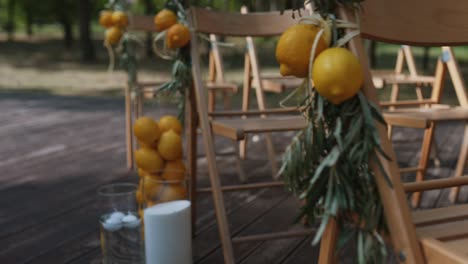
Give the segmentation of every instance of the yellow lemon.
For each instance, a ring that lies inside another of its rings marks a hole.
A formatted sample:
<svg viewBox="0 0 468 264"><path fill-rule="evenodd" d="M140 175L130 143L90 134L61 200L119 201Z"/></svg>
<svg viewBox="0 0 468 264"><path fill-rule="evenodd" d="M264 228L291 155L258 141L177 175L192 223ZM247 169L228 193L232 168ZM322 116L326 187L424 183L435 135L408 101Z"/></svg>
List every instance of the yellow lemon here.
<svg viewBox="0 0 468 264"><path fill-rule="evenodd" d="M186 45L187 45L191 38L190 31L185 25L179 24L174 24L168 29L166 37L166 43L167 47L171 49L175 49L180 48Z"/></svg>
<svg viewBox="0 0 468 264"><path fill-rule="evenodd" d="M158 145L158 151L162 158L166 160L172 161L174 160L181 159L183 154L181 137L175 132L172 130L171 130L164 132L161 136Z"/></svg>
<svg viewBox="0 0 468 264"><path fill-rule="evenodd" d="M112 12L107 10L100 11L99 22L104 28L109 28L112 26L113 26L112 16Z"/></svg>
<svg viewBox="0 0 468 264"><path fill-rule="evenodd" d="M147 172L152 173L157 173L162 170L163 166L164 166L164 162L159 154L156 150L145 148L141 148L135 151L135 160L138 167Z"/></svg>
<svg viewBox="0 0 468 264"><path fill-rule="evenodd" d="M133 129L135 136L139 141L139 142L143 143L143 148L144 146L149 147L153 147L159 138L160 136L160 131L158 123L154 120L152 118L143 116L139 118L134 122Z"/></svg>
<svg viewBox="0 0 468 264"><path fill-rule="evenodd" d="M171 130L171 129L175 132L180 135L182 132L182 126L181 122L177 119L177 117L170 115L165 115L159 119L159 127L161 131L161 132L165 132Z"/></svg>
<svg viewBox="0 0 468 264"><path fill-rule="evenodd" d="M154 172L152 173L147 172L140 168L138 168L138 174L141 179L147 176L150 177L152 177L156 179L160 179L160 175L159 174Z"/></svg>
<svg viewBox="0 0 468 264"><path fill-rule="evenodd" d="M177 160L175 161L170 161L166 162L165 166L161 175L161 177L165 180L183 180L185 177L186 168L182 160Z"/></svg>
<svg viewBox="0 0 468 264"><path fill-rule="evenodd" d="M129 22L128 17L128 16L125 12L121 11L116 11L112 13L112 21L115 26L122 27L127 27Z"/></svg>
<svg viewBox="0 0 468 264"><path fill-rule="evenodd" d="M313 25L301 24L297 24L290 27L281 35L276 48L276 58L280 65L280 73L284 76L294 76L303 78L308 76L309 63L310 55L315 38L320 29L319 27ZM325 40L321 37L318 42L315 52L315 58L324 50L327 48Z"/></svg>
<svg viewBox="0 0 468 264"><path fill-rule="evenodd" d="M161 188L160 193L158 193L157 201L162 202L166 202L176 200L186 199L187 194L186 189L183 185L179 184L166 184Z"/></svg>
<svg viewBox="0 0 468 264"><path fill-rule="evenodd" d="M314 62L312 73L312 77L315 88L318 93L334 104L339 104L352 97L360 90L364 79L362 67L357 57L347 49L343 48L330 48L321 53Z"/></svg>
<svg viewBox="0 0 468 264"><path fill-rule="evenodd" d="M123 34L122 30L118 27L117 26L113 26L106 30L105 35L105 42L110 45L114 45L118 44Z"/></svg>
<svg viewBox="0 0 468 264"><path fill-rule="evenodd" d="M154 200L154 198L160 191L164 183L162 179L161 178L157 178L150 176L146 176L142 179L142 183L143 187L142 189L143 193L145 199L150 200Z"/></svg>
<svg viewBox="0 0 468 264"><path fill-rule="evenodd" d="M154 20L155 27L157 32L163 31L167 29L173 25L177 23L177 18L176 14L172 11L168 9L163 9L155 15Z"/></svg>

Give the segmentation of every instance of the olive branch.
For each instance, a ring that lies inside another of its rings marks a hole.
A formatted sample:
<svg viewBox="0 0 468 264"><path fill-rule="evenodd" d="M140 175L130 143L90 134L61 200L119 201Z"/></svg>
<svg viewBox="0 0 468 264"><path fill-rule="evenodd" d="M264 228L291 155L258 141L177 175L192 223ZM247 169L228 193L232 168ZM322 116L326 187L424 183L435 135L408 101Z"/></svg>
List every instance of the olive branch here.
<svg viewBox="0 0 468 264"><path fill-rule="evenodd" d="M361 263L384 263L387 255L385 242L380 234L386 233L387 229L379 193L375 181L375 174L369 166L370 161L375 162L388 184L393 185L381 162L379 156L390 159L382 149L376 123L386 124L379 109L360 92L352 98L338 105L330 103L313 88L308 77L297 91L304 91L297 105L307 119L308 125L293 138L283 157L283 164L279 172L284 178L287 188L305 202L297 219L298 221L305 215L310 223L320 222L312 244L318 244L331 218L335 219L339 227L338 250L352 239L356 244L356 262ZM313 0L316 11L327 14L323 17L332 16L336 3L349 5L359 10L358 4L362 0L343 0L339 1L323 0ZM338 45L345 32L337 30L335 22L333 28L333 45ZM311 1L294 1L303 3ZM317 39L322 34L317 34Z"/></svg>

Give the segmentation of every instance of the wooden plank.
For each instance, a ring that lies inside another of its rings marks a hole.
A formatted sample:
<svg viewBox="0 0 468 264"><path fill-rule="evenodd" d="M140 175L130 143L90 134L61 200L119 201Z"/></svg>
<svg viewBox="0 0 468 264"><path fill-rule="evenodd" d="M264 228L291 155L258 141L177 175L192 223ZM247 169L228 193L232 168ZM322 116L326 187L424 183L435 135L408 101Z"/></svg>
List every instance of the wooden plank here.
<svg viewBox="0 0 468 264"><path fill-rule="evenodd" d="M405 192L410 193L425 191L430 190L461 186L466 185L468 185L468 175L466 176L452 178L440 179L420 181L420 182L405 183L404 186Z"/></svg>
<svg viewBox="0 0 468 264"><path fill-rule="evenodd" d="M279 35L285 31L290 26L297 22L292 15L292 11L290 10L285 11L282 15L278 12L258 12L246 14L222 12L211 12L207 9L201 8L191 8L192 15L197 21L196 28L198 32L218 35L237 36L241 37L257 35L258 36L270 36ZM212 21L218 21L215 23ZM257 25L254 27L251 25Z"/></svg>
<svg viewBox="0 0 468 264"><path fill-rule="evenodd" d="M212 127L214 132L233 139L239 139L239 135L240 136L245 133L259 133L266 132L289 131L299 130L305 128L306 124L305 120L302 116L298 116L278 117L280 116L272 118L258 118L236 119L226 119L224 120L218 119L212 122Z"/></svg>
<svg viewBox="0 0 468 264"><path fill-rule="evenodd" d="M468 238L468 220L462 220L460 221L455 221L419 227L417 228L417 232L420 237L428 237L443 241L458 239L464 238Z"/></svg>
<svg viewBox="0 0 468 264"><path fill-rule="evenodd" d="M242 235L263 234L270 232L283 231L293 227L292 225L293 221L297 216L297 214L300 204L298 200L292 197L289 197L280 203L270 208L264 215L262 215L239 232L232 235ZM253 263L248 261L249 256L255 252L264 242L253 242L249 243L235 244L234 247L236 255L236 260L241 262L245 261L251 263ZM221 263L222 259L221 251L217 250L198 263ZM272 256L268 259L280 258L281 257L274 252L270 252ZM297 243L297 238L290 239L289 243ZM284 248L290 248L289 246Z"/></svg>
<svg viewBox="0 0 468 264"><path fill-rule="evenodd" d="M465 259L468 258L468 239L459 239L457 240L447 241L443 243L449 248L455 252L456 252L465 258Z"/></svg>
<svg viewBox="0 0 468 264"><path fill-rule="evenodd" d="M244 206L229 214L229 222L232 229L232 235L235 236L248 227L253 222L260 218L268 212L275 206L286 199L286 195L284 191L276 190L264 190L256 195L256 198L252 200ZM222 262L223 260L220 241L219 242L216 226L213 226L201 232L195 237L194 244L194 263L206 263L206 260L216 251L217 257L221 257L220 261Z"/></svg>
<svg viewBox="0 0 468 264"><path fill-rule="evenodd" d="M449 263L458 264L464 264L468 263L467 257L456 252L449 248L443 243L434 239L428 238L422 238L421 241L421 246L426 258L426 263L431 264Z"/></svg>
<svg viewBox="0 0 468 264"><path fill-rule="evenodd" d="M313 239L313 235L312 237L308 237L301 241L301 243L292 251L287 255L284 255L279 263L286 264L309 263L314 263L314 260L318 261L319 253L319 246L312 246L311 244Z"/></svg>
<svg viewBox="0 0 468 264"><path fill-rule="evenodd" d="M443 208L439 208L426 210L421 210L413 212L413 220L414 224L418 227L437 224L450 222L463 220L468 218L468 205L466 204L464 205L457 205Z"/></svg>
<svg viewBox="0 0 468 264"><path fill-rule="evenodd" d="M468 2L461 2L456 0L438 1L433 1L415 0L410 2L403 0L390 1L382 0L367 1L363 5L363 13L360 30L362 35L366 38L380 41L417 46L419 45L426 46L461 45L467 44L468 29L464 26L465 16L468 9ZM443 19L434 20L433 17L439 17Z"/></svg>

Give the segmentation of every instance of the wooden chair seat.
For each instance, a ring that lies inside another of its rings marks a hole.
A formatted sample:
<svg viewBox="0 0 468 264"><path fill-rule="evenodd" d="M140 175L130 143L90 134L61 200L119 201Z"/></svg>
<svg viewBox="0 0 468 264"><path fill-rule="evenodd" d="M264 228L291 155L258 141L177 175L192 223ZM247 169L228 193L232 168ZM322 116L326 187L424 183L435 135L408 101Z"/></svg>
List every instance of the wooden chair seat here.
<svg viewBox="0 0 468 264"><path fill-rule="evenodd" d="M262 84L264 91L278 93L282 93L287 90L292 89L294 89L300 86L303 81L302 79L297 78L293 77L273 76L262 76Z"/></svg>
<svg viewBox="0 0 468 264"><path fill-rule="evenodd" d="M259 117L240 119L217 119L211 122L212 128L214 133L234 140L243 140L247 134L252 133L277 132L284 131L290 131L299 130L305 128L307 124L305 119L301 116L293 115L295 116L283 116L267 117L265 118Z"/></svg>
<svg viewBox="0 0 468 264"><path fill-rule="evenodd" d="M468 108L460 107L454 108L423 108L413 109L405 111L387 111L384 115L387 120L390 120L389 124L392 125L392 121L398 118L406 118L404 119L413 118L416 120L424 120L428 122L456 121L461 121L465 120L468 121Z"/></svg>
<svg viewBox="0 0 468 264"><path fill-rule="evenodd" d="M214 90L227 92L232 93L237 93L238 89L238 85L233 83L225 82L211 82L211 81L206 83L206 87L210 90Z"/></svg>
<svg viewBox="0 0 468 264"><path fill-rule="evenodd" d="M405 73L395 73L395 71L389 70L373 70L372 73L372 78L375 88L382 88L386 85L390 84L415 84L423 86L430 86L434 83L436 79L434 76L430 76L418 75L416 76Z"/></svg>
<svg viewBox="0 0 468 264"><path fill-rule="evenodd" d="M416 231L419 237L423 251L430 253L426 255L427 263L467 263L468 249L468 204L419 211L413 212L413 220L416 227Z"/></svg>

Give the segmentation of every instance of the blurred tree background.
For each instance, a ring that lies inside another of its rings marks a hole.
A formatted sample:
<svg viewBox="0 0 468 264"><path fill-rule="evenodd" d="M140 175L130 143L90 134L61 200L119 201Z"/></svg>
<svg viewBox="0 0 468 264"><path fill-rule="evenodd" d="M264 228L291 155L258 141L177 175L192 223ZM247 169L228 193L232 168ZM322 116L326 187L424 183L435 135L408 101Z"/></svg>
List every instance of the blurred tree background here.
<svg viewBox="0 0 468 264"><path fill-rule="evenodd" d="M92 41L94 32L98 32L102 31L97 24L98 12L102 10L107 2L107 0L47 0L43 1L29 0L0 0L0 26L2 31L7 33L7 41L15 41L15 35L21 33L32 38L35 34L49 30L56 34L59 28L63 40L63 44L66 49L70 49L73 45L79 45L81 52L81 57L83 61L93 61L96 57L95 48ZM184 0L184 5L209 6L215 9L234 11L238 11L242 5L247 5L251 11L262 11L277 10L287 8L285 3L292 1L275 0ZM132 11L138 13L142 13L150 15L154 14L164 6L165 0L128 0L133 3L132 7ZM152 52L148 48L147 55L152 57ZM147 42L151 41L150 36L147 36Z"/></svg>

